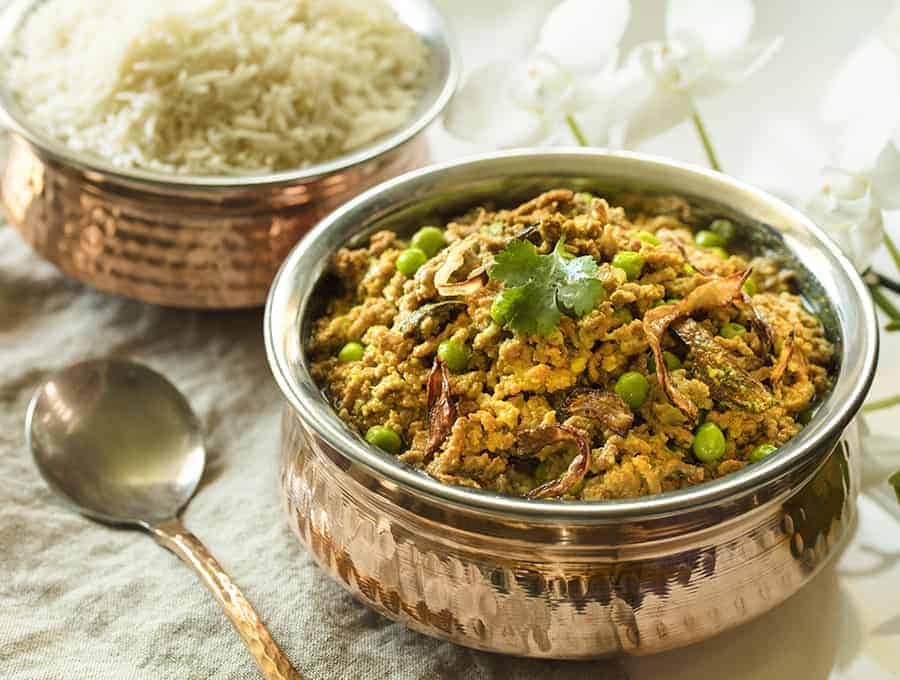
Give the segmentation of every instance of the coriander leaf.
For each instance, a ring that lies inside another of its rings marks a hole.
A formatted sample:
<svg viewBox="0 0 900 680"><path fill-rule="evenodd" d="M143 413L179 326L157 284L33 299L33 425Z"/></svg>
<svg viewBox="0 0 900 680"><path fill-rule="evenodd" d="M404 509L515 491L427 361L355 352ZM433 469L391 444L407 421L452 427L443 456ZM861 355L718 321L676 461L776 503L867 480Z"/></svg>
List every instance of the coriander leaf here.
<svg viewBox="0 0 900 680"><path fill-rule="evenodd" d="M523 296L525 287L507 287L495 298L491 308L491 312L492 318L502 325L508 323L514 315L515 309L520 302L521 297Z"/></svg>
<svg viewBox="0 0 900 680"><path fill-rule="evenodd" d="M551 288L533 281L524 286L518 302L513 309L513 314L509 324L515 331L531 334L550 335L558 325L561 315L555 300L555 291Z"/></svg>
<svg viewBox="0 0 900 680"><path fill-rule="evenodd" d="M582 316L588 313L605 294L601 281L594 278L597 268L596 262L589 256L573 258L566 253L562 238L548 255L540 255L534 245L527 241L519 240L511 242L506 248L495 256L495 261L489 272L490 278L504 283L504 290L496 303L497 318L503 319L510 328L523 333L549 335L558 326L562 312Z"/></svg>
<svg viewBox="0 0 900 680"><path fill-rule="evenodd" d="M558 288L557 298L559 302L565 309L570 310L578 317L584 316L592 310L598 300L602 300L605 293L601 280L591 278L580 280L574 283L564 285Z"/></svg>
<svg viewBox="0 0 900 680"><path fill-rule="evenodd" d="M490 267L489 278L502 281L507 287L518 287L523 286L532 280L532 276L535 270L540 267L542 257L538 253L536 247L528 241L522 240L514 240L502 251L495 256L494 264Z"/></svg>

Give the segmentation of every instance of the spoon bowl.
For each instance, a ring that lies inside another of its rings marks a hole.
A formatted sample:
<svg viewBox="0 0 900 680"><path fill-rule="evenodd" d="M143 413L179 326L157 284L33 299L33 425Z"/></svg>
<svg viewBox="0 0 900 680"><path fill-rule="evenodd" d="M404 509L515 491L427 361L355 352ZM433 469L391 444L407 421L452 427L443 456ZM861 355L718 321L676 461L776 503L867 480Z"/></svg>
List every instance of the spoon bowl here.
<svg viewBox="0 0 900 680"><path fill-rule="evenodd" d="M106 523L150 525L176 516L196 490L205 466L205 453L199 423L186 399L167 379L147 367L130 362L94 360L73 365L52 376L36 392L29 407L26 422L26 434L36 465L49 485L84 514Z"/></svg>

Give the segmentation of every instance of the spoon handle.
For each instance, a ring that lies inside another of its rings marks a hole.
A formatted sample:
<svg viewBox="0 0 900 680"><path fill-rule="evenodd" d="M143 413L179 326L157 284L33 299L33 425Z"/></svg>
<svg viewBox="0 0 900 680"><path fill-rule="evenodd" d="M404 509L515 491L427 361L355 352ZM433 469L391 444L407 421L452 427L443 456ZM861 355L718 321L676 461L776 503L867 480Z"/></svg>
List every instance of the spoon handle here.
<svg viewBox="0 0 900 680"><path fill-rule="evenodd" d="M214 557L197 537L184 527L180 519L173 519L148 528L150 532L158 543L173 552L193 569L202 582L221 606L229 618L256 662L263 677L267 680L303 680L274 640L260 619L256 611Z"/></svg>

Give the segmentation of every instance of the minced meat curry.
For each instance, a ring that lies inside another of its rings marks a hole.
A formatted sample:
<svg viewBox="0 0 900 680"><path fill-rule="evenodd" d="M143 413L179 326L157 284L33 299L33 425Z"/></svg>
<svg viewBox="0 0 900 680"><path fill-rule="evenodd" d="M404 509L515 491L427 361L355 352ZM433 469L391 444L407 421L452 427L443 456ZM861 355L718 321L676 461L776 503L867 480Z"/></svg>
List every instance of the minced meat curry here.
<svg viewBox="0 0 900 680"><path fill-rule="evenodd" d="M827 390L833 349L820 324L792 288L792 274L771 258L739 255L735 225L724 218L703 222L685 201L675 197L623 198L626 209L589 194L558 188L510 210L476 209L442 227L422 227L409 241L388 230L373 234L364 248L339 250L333 265L344 289L317 321L309 349L315 380L324 388L339 416L372 443L443 482L535 498L606 499L633 497L686 487L733 472L766 457L798 432L818 398Z"/></svg>

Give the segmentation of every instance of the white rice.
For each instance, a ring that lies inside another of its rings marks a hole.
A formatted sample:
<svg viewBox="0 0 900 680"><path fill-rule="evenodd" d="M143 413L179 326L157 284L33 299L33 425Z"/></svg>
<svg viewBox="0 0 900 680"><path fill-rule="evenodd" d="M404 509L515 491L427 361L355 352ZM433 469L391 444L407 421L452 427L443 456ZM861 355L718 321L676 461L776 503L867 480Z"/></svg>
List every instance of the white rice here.
<svg viewBox="0 0 900 680"><path fill-rule="evenodd" d="M379 0L49 0L31 14L19 36L9 70L9 84L33 123L75 150L96 154L117 166L184 174L225 175L258 173L302 167L329 159L365 144L406 123L413 114L428 56L427 47Z"/></svg>

